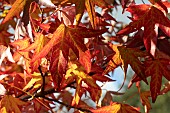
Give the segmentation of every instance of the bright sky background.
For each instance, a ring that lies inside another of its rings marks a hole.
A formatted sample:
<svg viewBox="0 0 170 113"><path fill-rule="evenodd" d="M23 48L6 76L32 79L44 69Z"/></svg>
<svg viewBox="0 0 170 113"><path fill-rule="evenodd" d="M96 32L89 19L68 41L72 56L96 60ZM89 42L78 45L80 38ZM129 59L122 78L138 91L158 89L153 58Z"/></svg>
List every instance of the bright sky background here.
<svg viewBox="0 0 170 113"><path fill-rule="evenodd" d="M113 75L112 75L114 80L117 80L114 82L106 83L103 88L103 89L112 90L110 91L115 91L119 90L120 87L124 80L124 73L122 69L120 68L122 67L117 67L119 68L115 69ZM130 14L130 13L125 11L122 15L122 7L120 6L117 11L115 9L115 12L114 10L112 14L115 19L120 22L124 22L126 24L130 23L130 19L126 17L131 15ZM139 4L143 4L142 0L135 0L135 3ZM145 4L149 4L151 3L147 1L149 0L143 0Z"/></svg>

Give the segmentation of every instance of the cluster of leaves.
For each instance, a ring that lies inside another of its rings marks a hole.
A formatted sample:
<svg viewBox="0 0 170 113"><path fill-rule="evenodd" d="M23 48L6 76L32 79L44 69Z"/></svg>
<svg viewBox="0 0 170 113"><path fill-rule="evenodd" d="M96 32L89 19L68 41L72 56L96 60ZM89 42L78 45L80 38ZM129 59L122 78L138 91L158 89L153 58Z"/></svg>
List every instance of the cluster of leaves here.
<svg viewBox="0 0 170 113"><path fill-rule="evenodd" d="M60 110L64 105L69 109L74 107L74 112L89 112L100 113L105 112L109 113L113 112L117 113L140 113L139 109L123 103L113 102L109 100L104 104L105 100L112 94L123 94L118 92L108 91L102 102L102 105L109 103L110 105L106 106L102 106L98 104L102 91L101 87L96 81L100 81L101 83L114 82L108 73L115 70L117 67L121 67L125 74L125 81L128 66L131 66L135 74L130 83L129 88L134 83L136 83L142 103L145 108L145 112L148 113L151 108L150 102L148 98L151 97L154 103L158 95L166 94L170 88L169 83L167 83L165 88L161 90L162 82L162 77L165 77L169 82L170 78L170 54L169 50L170 44L169 40L170 34L170 21L168 18L168 10L170 3L166 0L149 0L150 4L141 4L137 5L134 0L51 0L0 0L0 68L0 108L2 113L11 112L19 113L24 112L33 112L40 113L48 111L54 112L55 104L60 104ZM123 8L123 13L127 11L131 13L130 22L126 27L111 15L112 10L117 10L118 5ZM140 84L141 80L150 85L150 89L146 89L146 91L140 91ZM96 103L95 106L91 106L83 101L84 96ZM101 8L101 13L96 12L96 8ZM108 40L105 39L104 33L108 35ZM146 79L151 76L151 80L149 83ZM76 93L71 93L73 89Z"/></svg>

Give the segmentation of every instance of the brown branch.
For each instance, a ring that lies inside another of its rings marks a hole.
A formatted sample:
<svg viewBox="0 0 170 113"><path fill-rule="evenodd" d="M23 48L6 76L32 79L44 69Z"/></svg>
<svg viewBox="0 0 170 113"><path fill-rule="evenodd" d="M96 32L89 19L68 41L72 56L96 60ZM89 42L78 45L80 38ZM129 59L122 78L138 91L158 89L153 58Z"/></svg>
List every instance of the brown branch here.
<svg viewBox="0 0 170 113"><path fill-rule="evenodd" d="M40 97L44 97L46 95L51 94L56 92L54 88L50 88L52 89L49 89L43 92L43 95L42 92L36 93L34 96L35 98ZM27 100L33 97L29 95L28 95L25 96L20 98L20 99L24 101L29 101Z"/></svg>
<svg viewBox="0 0 170 113"><path fill-rule="evenodd" d="M49 101L53 101L65 106L69 108L73 108L81 111L84 112L92 113L90 110L81 108L79 107L69 105L58 100L49 98L47 97L45 97L43 98Z"/></svg>
<svg viewBox="0 0 170 113"><path fill-rule="evenodd" d="M39 65L38 69L41 74L42 80L41 93L44 93L45 87L45 80L46 72L44 75L41 68Z"/></svg>

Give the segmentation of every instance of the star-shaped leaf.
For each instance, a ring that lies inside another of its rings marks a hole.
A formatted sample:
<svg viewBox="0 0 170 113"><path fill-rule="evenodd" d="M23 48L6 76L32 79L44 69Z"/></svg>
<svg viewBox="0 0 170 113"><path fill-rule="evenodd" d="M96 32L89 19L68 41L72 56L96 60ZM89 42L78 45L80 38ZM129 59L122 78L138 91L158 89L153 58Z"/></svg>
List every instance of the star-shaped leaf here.
<svg viewBox="0 0 170 113"><path fill-rule="evenodd" d="M69 50L72 49L78 58L79 55L79 51L84 52L87 50L87 49L84 43L84 38L88 38L99 35L107 31L106 29L100 30L96 30L88 29L83 27L75 26L68 26L68 27L63 24L61 24L56 30L53 35L51 39L42 49L39 53L34 56L31 62L32 63L46 56L52 48L51 54L52 52L50 59L51 62L50 67L50 71L52 75L53 79L55 83L56 89L59 85L59 82L56 81L60 81L62 77L66 70L67 62L69 54ZM57 79L56 77L57 74Z"/></svg>
<svg viewBox="0 0 170 113"><path fill-rule="evenodd" d="M108 67L106 68L105 73L109 73L108 72L113 70L119 66L122 65L125 73L126 74L128 66L129 65L130 65L137 75L143 80L147 83L147 82L144 71L144 67L143 63L139 60L139 57L146 57L147 55L148 54L137 49L131 48L127 48L123 46L119 46L111 44L110 43L111 48L117 53L114 56L113 54L112 60L110 60L109 64L108 62Z"/></svg>
<svg viewBox="0 0 170 113"><path fill-rule="evenodd" d="M132 20L133 20L130 24L123 29L118 32L118 35L122 35L131 33L140 29L142 28L140 27L144 27L144 34L143 36L144 44L148 52L149 51L153 56L155 55L157 40L158 25L162 25L168 27L170 27L170 21L164 14L161 10L154 6L143 4L141 5L133 5L127 8L128 11L134 15Z"/></svg>
<svg viewBox="0 0 170 113"><path fill-rule="evenodd" d="M158 52L157 54L157 58L152 60L146 61L145 64L146 70L146 74L151 76L150 88L151 92L152 102L155 102L157 97L159 94L161 89L162 83L162 79L163 75L167 80L170 80L170 71L168 67L169 65L170 60L169 56L163 56L164 54L161 52L162 53ZM162 55L162 56L158 56L161 55Z"/></svg>

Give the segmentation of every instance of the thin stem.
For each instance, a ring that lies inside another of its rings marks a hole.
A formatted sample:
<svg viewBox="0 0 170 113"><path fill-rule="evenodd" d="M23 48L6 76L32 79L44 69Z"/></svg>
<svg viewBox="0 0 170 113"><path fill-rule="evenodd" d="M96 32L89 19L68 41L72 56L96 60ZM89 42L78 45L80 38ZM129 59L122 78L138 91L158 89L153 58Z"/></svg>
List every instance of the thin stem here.
<svg viewBox="0 0 170 113"><path fill-rule="evenodd" d="M128 97L128 98L123 101L124 103L128 100L133 98L137 93L138 95L138 92L134 92L136 93L132 93L134 94Z"/></svg>
<svg viewBox="0 0 170 113"><path fill-rule="evenodd" d="M42 92L37 93L33 96L36 97L44 97L44 95L46 95L51 94L56 92L54 88L50 88L52 89L49 89L45 91L44 91L43 95ZM27 95L25 96L20 98L21 100L25 100L26 101L31 98L33 97L29 95Z"/></svg>
<svg viewBox="0 0 170 113"><path fill-rule="evenodd" d="M43 74L41 67L39 65L38 70L40 71L42 79L42 82L41 93L44 93L45 87L45 75L47 74Z"/></svg>
<svg viewBox="0 0 170 113"><path fill-rule="evenodd" d="M48 97L44 97L44 99L51 101L53 101L65 106L69 108L73 108L84 112L92 113L90 110L77 107L69 105L58 100L49 98Z"/></svg>

